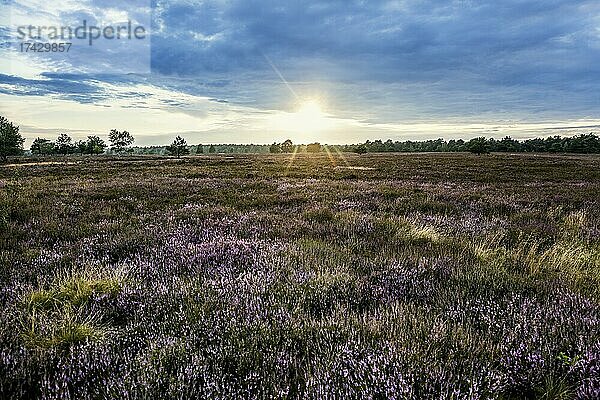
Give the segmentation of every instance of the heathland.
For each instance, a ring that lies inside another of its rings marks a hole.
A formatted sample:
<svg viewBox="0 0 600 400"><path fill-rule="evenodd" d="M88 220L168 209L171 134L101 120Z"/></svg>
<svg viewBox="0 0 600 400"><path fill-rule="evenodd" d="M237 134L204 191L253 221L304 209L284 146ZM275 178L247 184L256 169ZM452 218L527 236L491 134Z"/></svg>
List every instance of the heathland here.
<svg viewBox="0 0 600 400"><path fill-rule="evenodd" d="M202 156L177 159L138 157L58 158L53 162L0 165L0 394L0 398L96 399L285 398L395 398L399 399L450 398L599 398L600 390L600 155L494 155L433 154L333 154Z"/></svg>

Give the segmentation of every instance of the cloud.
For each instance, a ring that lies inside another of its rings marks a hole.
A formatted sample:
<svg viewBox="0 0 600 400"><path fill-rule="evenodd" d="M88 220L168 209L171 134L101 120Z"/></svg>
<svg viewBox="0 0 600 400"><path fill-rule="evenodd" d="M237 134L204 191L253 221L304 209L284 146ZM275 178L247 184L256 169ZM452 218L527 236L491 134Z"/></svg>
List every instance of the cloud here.
<svg viewBox="0 0 600 400"><path fill-rule="evenodd" d="M285 3L273 0L235 0L231 1L172 1L159 3L156 12L163 28L153 49L157 68L166 72L186 73L218 70L226 72L242 67L266 68L260 53L266 53L283 62L297 58L317 58L335 60L337 64L358 65L364 67L352 72L352 78L376 77L387 81L410 78L417 80L443 76L449 69L481 72L481 76L497 80L526 65L532 59L543 60L547 69L562 67L574 55L590 57L590 50L597 60L599 49L593 49L589 41L597 33L592 11L599 11L592 1L551 0L540 5L529 1L407 1L401 2L379 1L312 1ZM188 49L189 58L196 62L180 63L160 54L171 54ZM193 45L193 37L198 34L204 37L219 37L214 41ZM498 65L506 67L497 71Z"/></svg>
<svg viewBox="0 0 600 400"><path fill-rule="evenodd" d="M374 88L381 93L378 99L369 99L369 106L412 105L402 93L386 89L385 85L421 87L416 96L427 98L423 111L448 110L442 114L461 112L474 113L496 109L521 115L522 111L594 114L600 101L595 94L600 87L600 35L598 29L600 4L591 0L552 0L541 3L521 0L486 1L326 1L283 2L272 0L233 0L229 1L159 1L156 12L161 28L153 44L153 68L163 75L204 77L216 73L226 76L251 75L240 86L250 91L258 87L257 83L276 76L262 55L268 55L296 86L307 80L336 83L338 87L360 88L354 97L363 102L362 93ZM457 96L463 110L454 110L454 100ZM556 101L550 95L570 101ZM263 89L271 89L266 82Z"/></svg>
<svg viewBox="0 0 600 400"><path fill-rule="evenodd" d="M430 127L437 120L440 133L482 121L510 132L510 123L530 124L522 132L537 129L548 131L540 123L600 119L600 67L600 4L595 0L548 0L540 3L527 0L307 0L299 3L273 0L155 0L152 21L151 74L123 75L97 72L113 72L114 62L102 64L95 73L77 74L93 63L81 56L60 63L57 59L42 60L38 69L0 74L0 93L14 97L44 96L83 104L101 104L122 109L156 110L193 117L196 124L211 127L211 135L230 136L232 126L251 132L270 127L257 117L258 113L292 113L299 102L268 63L267 56L281 72L301 99L319 98L339 121L350 121L339 126L352 131L349 138L403 131L422 136L426 130L413 128L422 124ZM55 3L14 1L15 20L75 22L83 18L98 21L121 19L122 2L98 0L71 2L70 8L56 9ZM143 19L146 14L135 7L126 7L126 18ZM120 59L136 59L137 54L124 52ZM482 132L502 132L486 126ZM1 30L0 40L6 41L6 31ZM203 132L188 127L185 132Z"/></svg>

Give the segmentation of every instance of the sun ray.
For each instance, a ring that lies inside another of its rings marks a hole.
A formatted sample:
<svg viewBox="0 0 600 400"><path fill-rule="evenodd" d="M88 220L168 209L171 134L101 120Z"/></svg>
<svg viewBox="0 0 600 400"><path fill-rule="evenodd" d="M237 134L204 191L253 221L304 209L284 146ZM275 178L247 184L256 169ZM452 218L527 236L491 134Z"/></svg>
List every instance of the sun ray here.
<svg viewBox="0 0 600 400"><path fill-rule="evenodd" d="M286 86L298 101L300 98L298 95L288 82L280 71L270 59L267 55L263 53L263 56L269 64L273 70L279 77L281 80Z"/></svg>
<svg viewBox="0 0 600 400"><path fill-rule="evenodd" d="M328 146L326 145L324 145L324 149L331 163L334 167L334 168L337 167L337 163L330 150Z"/></svg>
<svg viewBox="0 0 600 400"><path fill-rule="evenodd" d="M292 165L295 160L298 151L298 147L300 146L294 146L294 148L288 163L285 170L284 175L285 176L287 176Z"/></svg>
<svg viewBox="0 0 600 400"><path fill-rule="evenodd" d="M335 150L337 154L340 158L345 163L347 167L350 167L350 165L348 161L344 155L343 152L341 152L337 146L334 146L334 150Z"/></svg>

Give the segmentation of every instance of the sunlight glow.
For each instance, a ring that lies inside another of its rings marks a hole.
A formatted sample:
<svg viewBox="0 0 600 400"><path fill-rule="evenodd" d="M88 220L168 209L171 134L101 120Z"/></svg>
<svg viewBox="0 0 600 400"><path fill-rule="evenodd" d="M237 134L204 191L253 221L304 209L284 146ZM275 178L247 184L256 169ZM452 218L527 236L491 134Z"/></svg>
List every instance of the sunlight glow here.
<svg viewBox="0 0 600 400"><path fill-rule="evenodd" d="M329 114L325 113L320 102L316 100L308 100L301 103L296 112L290 113L285 113L278 116L274 119L273 124L275 128L294 133L301 134L304 136L310 136L333 128L335 124L335 119L331 118Z"/></svg>
<svg viewBox="0 0 600 400"><path fill-rule="evenodd" d="M305 117L309 119L317 119L321 118L325 115L322 110L319 102L315 100L309 100L303 103L302 103L297 113L301 116Z"/></svg>

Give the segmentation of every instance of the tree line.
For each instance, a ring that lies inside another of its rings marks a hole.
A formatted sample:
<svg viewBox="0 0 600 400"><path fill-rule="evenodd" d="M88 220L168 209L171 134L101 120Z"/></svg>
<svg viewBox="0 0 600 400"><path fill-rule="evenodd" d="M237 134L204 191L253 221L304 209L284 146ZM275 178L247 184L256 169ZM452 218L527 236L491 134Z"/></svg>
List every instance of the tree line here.
<svg viewBox="0 0 600 400"><path fill-rule="evenodd" d="M282 143L274 143L269 146L269 152L274 154L283 153L296 153L300 152L317 153L323 151L324 147L319 143L313 143L306 145L294 145L292 141L288 139Z"/></svg>
<svg viewBox="0 0 600 400"><path fill-rule="evenodd" d="M51 155L67 155L78 154L83 155L87 154L96 155L107 153L114 154L133 154L135 150L131 147L135 140L134 136L126 130L121 131L114 129L108 133L109 146L101 137L92 135L85 140L74 141L67 133L60 134L55 141L44 138L36 138L32 143L29 150L31 154L40 156ZM0 159L5 162L9 156L19 156L24 154L23 146L25 141L19 131L19 127L4 117L0 115ZM191 153L184 138L177 136L171 145L165 147L166 153L179 157Z"/></svg>
<svg viewBox="0 0 600 400"><path fill-rule="evenodd" d="M62 132L55 141L39 137L34 140L30 148L31 155L50 155L55 154L59 155L80 154L104 154L110 146L105 141L98 136L88 136L86 140L75 141L68 135ZM131 152L130 146L134 143L135 139L127 130L121 131L114 129L108 133L111 152L118 154Z"/></svg>
<svg viewBox="0 0 600 400"><path fill-rule="evenodd" d="M246 145L234 144L189 146L184 138L177 136L171 144L166 146L132 147L135 140L132 134L125 130L121 131L114 129L107 134L110 145L98 136L92 135L83 140L74 141L67 133L60 134L55 141L36 137L30 148L31 155L55 155L88 154L93 155L106 154L169 155L179 157L190 154L241 153L318 153L324 151L354 152L359 154L387 152L470 152L478 154L486 154L492 152L519 152L600 154L600 137L593 133L567 137L556 136L523 140L519 141L508 136L500 140L482 137L472 139L468 141L439 139L422 141L386 141L376 140L358 144L327 146L316 143L305 145L295 144L289 139L281 143L274 143L270 145ZM18 156L24 153L23 145L25 141L19 131L19 127L0 115L0 159L6 161L9 156Z"/></svg>
<svg viewBox="0 0 600 400"><path fill-rule="evenodd" d="M480 154L485 154L493 152L512 152L563 153L596 154L600 153L600 137L593 133L569 137L556 136L523 140L519 141L508 136L500 140L492 138L479 137L466 141L461 139L448 141L441 139L422 141L393 141L389 140L384 142L380 140L370 141L360 144L338 146L341 151L361 153L376 152L468 152Z"/></svg>

